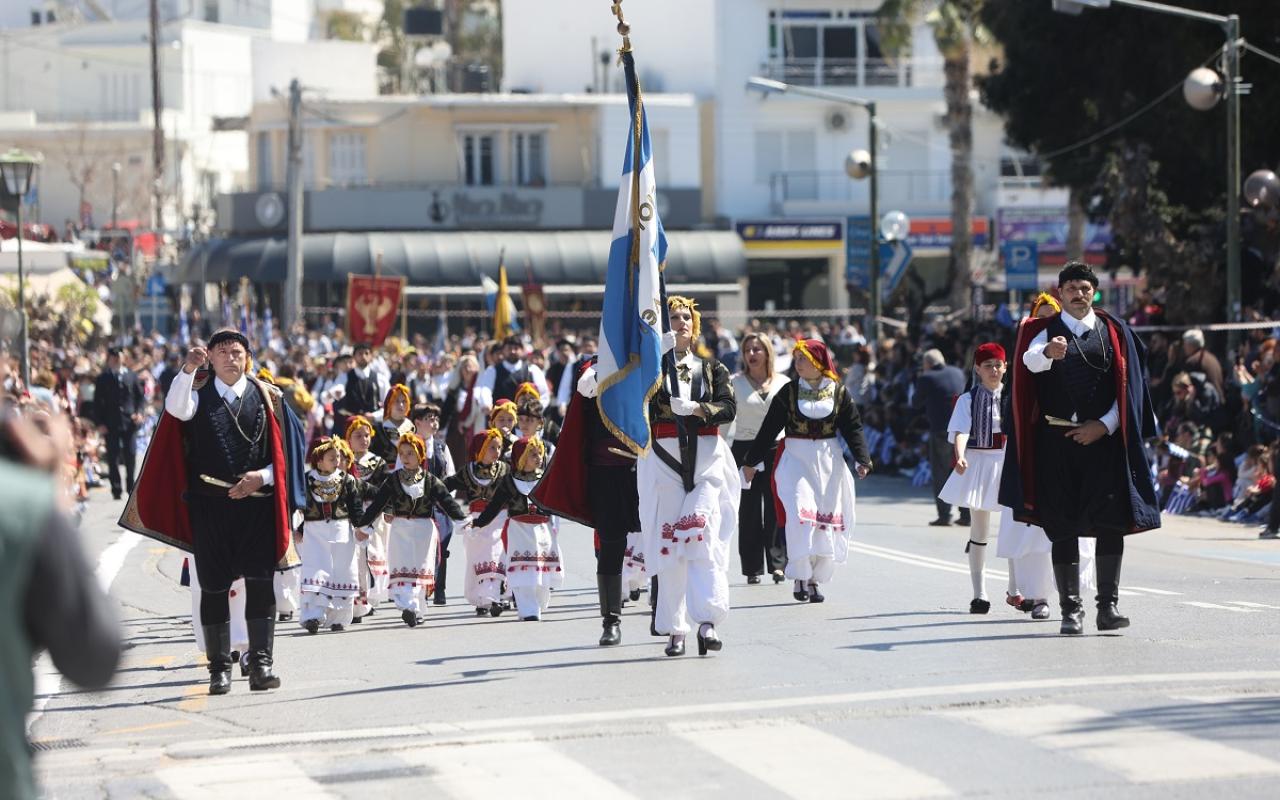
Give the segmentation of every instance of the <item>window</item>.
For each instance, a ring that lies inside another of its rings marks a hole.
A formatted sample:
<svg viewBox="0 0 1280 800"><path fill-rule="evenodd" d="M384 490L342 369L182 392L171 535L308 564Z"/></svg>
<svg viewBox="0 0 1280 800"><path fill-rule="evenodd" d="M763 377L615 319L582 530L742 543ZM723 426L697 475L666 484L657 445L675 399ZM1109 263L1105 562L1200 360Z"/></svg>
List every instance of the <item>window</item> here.
<svg viewBox="0 0 1280 800"><path fill-rule="evenodd" d="M858 85L899 85L909 73L900 74L897 65L885 57L880 40L880 35L872 15L853 12L847 13L784 11L770 13L769 47L775 75L785 81L803 85L853 86Z"/></svg>
<svg viewBox="0 0 1280 800"><path fill-rule="evenodd" d="M467 133L462 136L463 179L467 186L485 186L497 184L495 149L496 136L491 133Z"/></svg>
<svg viewBox="0 0 1280 800"><path fill-rule="evenodd" d="M365 157L365 135L361 133L335 133L329 137L329 183L343 185L367 183L367 176Z"/></svg>
<svg viewBox="0 0 1280 800"><path fill-rule="evenodd" d="M756 143L756 182L763 184L776 184L775 190L787 199L817 199L816 148L816 132L808 129L757 131L755 135Z"/></svg>
<svg viewBox="0 0 1280 800"><path fill-rule="evenodd" d="M274 184L273 163L273 149L272 134L268 132L257 132L256 138L257 181L259 190L266 190Z"/></svg>
<svg viewBox="0 0 1280 800"><path fill-rule="evenodd" d="M541 132L517 132L512 134L513 168L514 181L518 186L546 186L545 141L545 134Z"/></svg>

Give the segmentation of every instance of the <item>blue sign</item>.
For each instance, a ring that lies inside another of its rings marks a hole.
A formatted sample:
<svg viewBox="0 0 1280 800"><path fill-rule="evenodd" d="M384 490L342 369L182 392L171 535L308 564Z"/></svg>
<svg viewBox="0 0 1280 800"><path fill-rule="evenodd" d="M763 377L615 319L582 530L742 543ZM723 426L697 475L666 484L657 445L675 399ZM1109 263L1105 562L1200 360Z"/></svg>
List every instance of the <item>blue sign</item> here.
<svg viewBox="0 0 1280 800"><path fill-rule="evenodd" d="M166 282L162 275L158 273L153 273L148 279L146 285L146 295L153 297L163 295L166 287Z"/></svg>
<svg viewBox="0 0 1280 800"><path fill-rule="evenodd" d="M1003 243L1003 252L1007 290L1034 291L1038 288L1038 244L1032 240L1016 240Z"/></svg>
<svg viewBox="0 0 1280 800"><path fill-rule="evenodd" d="M871 265L871 249L874 233L870 216L848 216L846 227L846 282L851 289L868 290L870 285Z"/></svg>
<svg viewBox="0 0 1280 800"><path fill-rule="evenodd" d="M882 297L887 300L893 293L899 285L911 260L913 251L909 244L905 241L896 241L891 243L886 241L881 244L881 262L882 268L881 287Z"/></svg>

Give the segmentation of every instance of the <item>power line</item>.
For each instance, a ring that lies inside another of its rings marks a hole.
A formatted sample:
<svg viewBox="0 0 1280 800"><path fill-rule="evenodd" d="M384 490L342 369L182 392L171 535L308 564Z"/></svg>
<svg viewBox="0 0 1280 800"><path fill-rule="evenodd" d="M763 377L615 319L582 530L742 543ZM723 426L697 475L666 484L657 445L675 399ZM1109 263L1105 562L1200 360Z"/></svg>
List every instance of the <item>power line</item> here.
<svg viewBox="0 0 1280 800"><path fill-rule="evenodd" d="M1262 49L1248 42L1242 40L1244 49L1250 52L1260 56L1275 63L1280 64L1280 57Z"/></svg>

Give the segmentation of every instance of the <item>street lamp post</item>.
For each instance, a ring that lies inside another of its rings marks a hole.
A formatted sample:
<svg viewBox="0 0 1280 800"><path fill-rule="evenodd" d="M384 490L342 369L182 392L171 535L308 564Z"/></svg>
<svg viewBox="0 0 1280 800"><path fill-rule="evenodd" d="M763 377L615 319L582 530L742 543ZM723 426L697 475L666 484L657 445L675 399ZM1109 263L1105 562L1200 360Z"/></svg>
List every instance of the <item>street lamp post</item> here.
<svg viewBox="0 0 1280 800"><path fill-rule="evenodd" d="M111 167L113 180L112 187L112 208L111 217L113 230L118 227L118 184L122 166L119 162L114 162Z"/></svg>
<svg viewBox="0 0 1280 800"><path fill-rule="evenodd" d="M1240 18L1235 14L1223 16L1146 0L1053 0L1054 10L1078 16L1085 7L1104 8L1115 5L1215 24L1222 29L1225 39L1222 66L1225 80L1222 89L1226 102L1226 174L1227 314L1227 322L1238 322L1241 309L1241 246L1240 215L1241 184L1240 147L1240 106L1239 95L1242 89L1239 72ZM1231 330L1228 334L1229 347L1234 348L1239 341L1239 332Z"/></svg>
<svg viewBox="0 0 1280 800"><path fill-rule="evenodd" d="M747 82L747 88L765 94L794 94L853 106L867 110L869 118L869 145L870 163L868 171L870 186L869 212L871 229L870 242L869 306L867 318L864 323L864 333L869 342L875 343L878 339L879 321L881 314L880 279L881 268L878 236L876 232L879 223L878 202L877 123L876 102L813 88L793 85L761 77L750 77Z"/></svg>
<svg viewBox="0 0 1280 800"><path fill-rule="evenodd" d="M28 320L25 305L25 279L23 257L23 234L22 211L23 198L29 193L33 173L40 159L16 149L12 149L0 157L0 168L8 192L16 198L18 284L18 305L20 325L20 370L24 388L30 386L28 326Z"/></svg>

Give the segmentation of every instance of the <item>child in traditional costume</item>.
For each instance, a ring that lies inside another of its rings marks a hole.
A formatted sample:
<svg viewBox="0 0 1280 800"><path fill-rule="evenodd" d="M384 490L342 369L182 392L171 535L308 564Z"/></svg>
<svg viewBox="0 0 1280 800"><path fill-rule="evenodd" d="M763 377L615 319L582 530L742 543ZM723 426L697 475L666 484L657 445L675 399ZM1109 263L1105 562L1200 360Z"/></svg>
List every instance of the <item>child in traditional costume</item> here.
<svg viewBox="0 0 1280 800"><path fill-rule="evenodd" d="M487 525L470 527L465 532L464 539L467 568L465 595L468 602L475 607L478 617L487 614L496 617L502 613L503 587L506 572L505 555L502 533L507 517L505 509L492 516ZM452 491L460 492L473 514L478 515L484 511L510 469L509 465L501 460L503 435L497 428L472 436L469 451L470 462L457 473L446 480L446 486Z"/></svg>
<svg viewBox="0 0 1280 800"><path fill-rule="evenodd" d="M396 460L398 440L403 434L414 430L414 426L409 417L411 397L408 387L403 384L396 384L389 390L384 402L382 420L375 430L370 449L388 464L394 464Z"/></svg>
<svg viewBox="0 0 1280 800"><path fill-rule="evenodd" d="M303 511L304 523L298 549L302 560L300 624L310 633L315 634L322 624L337 632L352 622L354 600L359 590L357 533L352 529L351 520L362 512L364 487L359 480L339 467L343 446L337 438L324 437L313 447L309 460L312 468L307 472L307 505Z"/></svg>
<svg viewBox="0 0 1280 800"><path fill-rule="evenodd" d="M979 346L975 352L974 365L979 379L976 385L957 399L948 426L948 438L953 444L954 468L938 497L942 502L971 510L970 538L966 550L969 562L973 594L969 609L971 614L987 614L991 607L985 589L984 571L992 514L1001 512L998 497L1004 458L1005 434L1001 431L1003 380L1007 366L1005 350L998 343L988 342ZM1016 569L1011 561L1007 597L1012 600L1018 595ZM1018 596L1016 606L1023 601Z"/></svg>
<svg viewBox="0 0 1280 800"><path fill-rule="evenodd" d="M415 433L425 442L427 453L425 465L430 473L442 481L455 474L456 469L444 435L440 432L441 420L441 409L436 405L428 403L416 405L409 415L415 426ZM433 603L437 605L446 605L446 584L449 549L455 522L445 513L437 508L435 520L439 536L438 558Z"/></svg>
<svg viewBox="0 0 1280 800"><path fill-rule="evenodd" d="M402 467L390 475L374 497L360 522L367 524L378 515L390 516L388 551L391 597L402 612L402 619L411 628L422 622L427 596L434 591L438 536L433 518L436 508L442 509L454 520L465 520L466 514L441 481L424 468L425 444L415 433L408 432L399 437L398 454Z"/></svg>
<svg viewBox="0 0 1280 800"><path fill-rule="evenodd" d="M501 460L510 465L511 461L511 452L515 442L519 440L519 436L516 430L518 419L518 409L514 401L503 399L496 402L489 416L489 430L498 430L502 435L502 443Z"/></svg>
<svg viewBox="0 0 1280 800"><path fill-rule="evenodd" d="M389 525L379 516L362 531L366 535L359 548L359 575L361 588L355 603L353 622L360 623L364 617L373 614L377 605L389 599L389 576L386 558ZM351 419L346 429L344 438L352 452L353 465L351 472L363 481L367 499L381 487L387 476L387 462L369 449L375 432L373 425L362 415Z"/></svg>
<svg viewBox="0 0 1280 800"><path fill-rule="evenodd" d="M773 476L774 491L785 514L777 522L785 528L787 560L784 575L794 581L793 597L800 602L821 603L826 599L819 588L833 578L836 565L847 561L848 542L855 525L855 486L836 435L840 434L853 457L858 478L865 477L873 468L856 406L836 371L835 363L824 343L813 339L797 341L791 357L798 379L782 386L774 397L750 449L742 459L744 477L753 480L768 452L778 447ZM785 439L777 441L780 432L785 432Z"/></svg>
<svg viewBox="0 0 1280 800"><path fill-rule="evenodd" d="M684 655L686 634L695 629L700 655L723 648L715 626L726 618L729 608L728 575L732 540L737 528L737 510L741 481L728 445L718 434L718 425L731 423L737 411L726 367L712 358L700 358L693 350L699 339L700 316L692 299L673 295L667 300L675 353L675 376L664 377L648 405L653 440L651 449L637 459L637 482L640 520L645 540L646 567L659 578L653 624L657 633L670 636L665 652L669 656ZM681 427L687 435L682 447Z"/></svg>
<svg viewBox="0 0 1280 800"><path fill-rule="evenodd" d="M563 585L563 572L556 521L529 499L528 495L542 477L545 458L545 445L539 438L518 440L512 451L513 469L502 478L483 512L473 521L472 527L485 528L503 511L508 515L504 535L506 542L506 580L514 597L517 612L524 621L537 621L550 604L550 591Z"/></svg>

